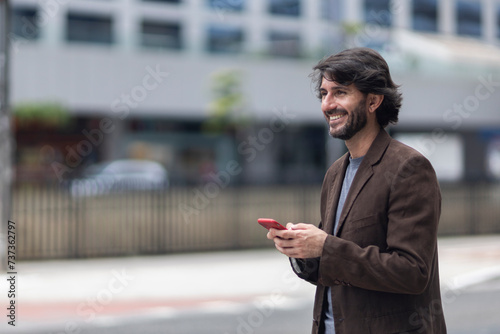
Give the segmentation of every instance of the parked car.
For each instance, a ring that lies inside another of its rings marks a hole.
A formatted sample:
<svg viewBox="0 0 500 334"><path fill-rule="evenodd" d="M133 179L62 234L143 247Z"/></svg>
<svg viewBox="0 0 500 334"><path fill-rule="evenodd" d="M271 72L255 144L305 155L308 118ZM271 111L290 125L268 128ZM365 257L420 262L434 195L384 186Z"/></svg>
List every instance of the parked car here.
<svg viewBox="0 0 500 334"><path fill-rule="evenodd" d="M70 187L71 195L76 197L87 196L93 196L131 191L157 190L166 188L169 184L168 177L168 173L162 165L156 162L147 160L130 160L125 159L110 162L97 164L89 166L83 173L83 177L72 181Z"/></svg>

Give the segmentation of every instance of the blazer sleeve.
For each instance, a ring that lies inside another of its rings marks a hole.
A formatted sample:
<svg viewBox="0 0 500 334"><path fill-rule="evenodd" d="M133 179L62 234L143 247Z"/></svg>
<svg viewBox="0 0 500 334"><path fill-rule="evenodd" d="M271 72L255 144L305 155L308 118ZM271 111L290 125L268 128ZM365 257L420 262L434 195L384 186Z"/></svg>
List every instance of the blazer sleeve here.
<svg viewBox="0 0 500 334"><path fill-rule="evenodd" d="M387 228L384 242L387 246L382 247L374 245L362 247L355 242L331 235L327 237L319 263L317 282L322 285L329 286L340 284L378 291L409 294L419 294L423 292L431 279L433 263L435 259L437 230L440 213L441 197L438 183L433 169L428 160L423 157L414 155L401 163L397 169L397 173L386 179L385 185L377 184L377 186L390 187L388 191L387 208L382 209L387 220ZM372 187L363 191L372 191L375 197L378 188Z"/></svg>
<svg viewBox="0 0 500 334"><path fill-rule="evenodd" d="M295 273L298 277L307 281L315 285L317 285L319 264L320 258L301 259L293 258L289 258L292 268Z"/></svg>

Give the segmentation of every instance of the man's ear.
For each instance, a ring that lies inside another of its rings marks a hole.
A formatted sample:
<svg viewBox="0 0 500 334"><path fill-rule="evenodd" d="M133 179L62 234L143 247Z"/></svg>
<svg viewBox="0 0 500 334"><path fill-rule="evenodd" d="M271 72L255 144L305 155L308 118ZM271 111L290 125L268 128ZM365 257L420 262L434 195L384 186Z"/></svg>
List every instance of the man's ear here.
<svg viewBox="0 0 500 334"><path fill-rule="evenodd" d="M385 95L379 95L371 93L369 93L368 96L368 108L369 112L374 113L381 104L383 102L384 96Z"/></svg>

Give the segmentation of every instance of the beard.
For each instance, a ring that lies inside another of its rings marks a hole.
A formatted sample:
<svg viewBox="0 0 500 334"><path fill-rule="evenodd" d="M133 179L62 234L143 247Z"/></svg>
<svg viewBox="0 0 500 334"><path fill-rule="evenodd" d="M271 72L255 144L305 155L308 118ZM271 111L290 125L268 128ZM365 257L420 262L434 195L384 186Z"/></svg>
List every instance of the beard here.
<svg viewBox="0 0 500 334"><path fill-rule="evenodd" d="M348 114L348 118L344 126L339 129L335 129L329 128L329 132L331 137L340 139L345 141L350 139L361 130L364 128L367 123L366 107L365 104L366 99L364 99L358 103L358 104L351 114ZM336 109L339 111L347 113L345 109Z"/></svg>

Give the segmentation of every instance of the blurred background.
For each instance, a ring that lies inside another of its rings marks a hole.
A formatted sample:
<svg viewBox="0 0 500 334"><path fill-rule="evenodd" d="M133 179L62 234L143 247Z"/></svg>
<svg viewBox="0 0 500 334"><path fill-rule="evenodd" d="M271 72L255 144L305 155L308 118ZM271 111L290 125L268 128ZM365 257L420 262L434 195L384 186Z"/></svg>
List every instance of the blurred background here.
<svg viewBox="0 0 500 334"><path fill-rule="evenodd" d="M347 151L342 141L330 139L309 75L314 65L322 58L350 47L365 46L379 51L388 62L395 82L401 85L404 99L398 125L387 128L392 136L418 149L432 161L442 187L443 205L439 237L500 233L500 0L89 0L0 0L0 88L1 111L2 215L16 221L18 236L17 259L25 260L69 259L273 247L255 221L259 217L270 217L282 221L318 223L321 180L329 165Z"/></svg>
<svg viewBox="0 0 500 334"><path fill-rule="evenodd" d="M378 50L388 60L395 82L401 85L404 101L398 125L388 129L394 137L426 153L436 169L443 191L443 214L440 235L500 232L500 109L500 1L488 0L363 1L319 0L173 0L53 1L11 0L7 38L10 44L9 92L13 143L12 218L22 222L19 255L22 259L64 258L266 246L255 218L268 215L279 220L318 222L318 192L327 166L347 151L342 141L329 139L309 75L317 60L348 47L367 46Z"/></svg>

